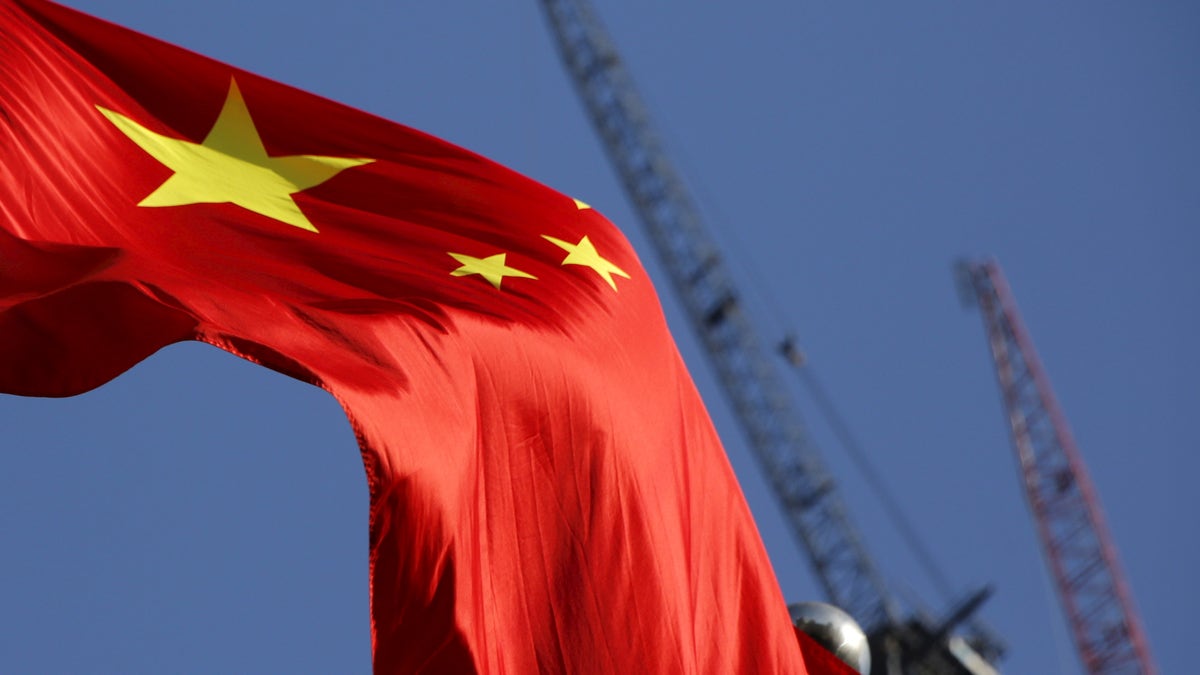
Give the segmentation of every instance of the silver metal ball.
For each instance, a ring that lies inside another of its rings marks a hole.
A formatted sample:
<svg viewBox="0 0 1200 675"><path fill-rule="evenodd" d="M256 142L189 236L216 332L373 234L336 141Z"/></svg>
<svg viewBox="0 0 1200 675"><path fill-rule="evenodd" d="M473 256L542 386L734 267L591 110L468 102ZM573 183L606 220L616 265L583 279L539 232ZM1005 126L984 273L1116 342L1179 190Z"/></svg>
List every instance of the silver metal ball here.
<svg viewBox="0 0 1200 675"><path fill-rule="evenodd" d="M794 625L862 675L869 675L871 662L870 650L866 635L860 626L847 612L833 605L816 601L795 603L788 605L789 612Z"/></svg>

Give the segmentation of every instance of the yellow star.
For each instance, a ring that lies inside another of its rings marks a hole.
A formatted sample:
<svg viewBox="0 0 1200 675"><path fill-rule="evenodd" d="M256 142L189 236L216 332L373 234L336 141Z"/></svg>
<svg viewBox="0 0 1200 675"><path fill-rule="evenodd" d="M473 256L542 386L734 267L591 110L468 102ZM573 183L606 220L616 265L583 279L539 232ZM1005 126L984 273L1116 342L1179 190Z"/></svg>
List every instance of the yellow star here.
<svg viewBox="0 0 1200 675"><path fill-rule="evenodd" d="M462 254L448 252L448 254L460 263L460 267L450 273L455 277L477 274L482 276L496 288L500 290L502 280L507 276L534 279L538 277L506 265L506 253L497 254L482 259Z"/></svg>
<svg viewBox="0 0 1200 675"><path fill-rule="evenodd" d="M617 290L616 284L612 277L613 273L628 279L630 275L608 260L599 255L596 249L587 236L583 236L578 244L573 244L548 235L543 237L569 253L560 265L579 265L586 266L592 269L606 281L614 291Z"/></svg>
<svg viewBox="0 0 1200 675"><path fill-rule="evenodd" d="M572 199L576 205L578 210L583 210L592 208L588 204L578 199Z"/></svg>
<svg viewBox="0 0 1200 675"><path fill-rule="evenodd" d="M158 134L119 113L97 106L101 113L137 145L175 173L138 204L144 207L160 207L207 203L232 203L259 214L299 228L316 232L316 228L301 211L291 195L327 181L342 170L374 161L370 159L301 155L269 157L235 81L231 81L224 107L202 144Z"/></svg>

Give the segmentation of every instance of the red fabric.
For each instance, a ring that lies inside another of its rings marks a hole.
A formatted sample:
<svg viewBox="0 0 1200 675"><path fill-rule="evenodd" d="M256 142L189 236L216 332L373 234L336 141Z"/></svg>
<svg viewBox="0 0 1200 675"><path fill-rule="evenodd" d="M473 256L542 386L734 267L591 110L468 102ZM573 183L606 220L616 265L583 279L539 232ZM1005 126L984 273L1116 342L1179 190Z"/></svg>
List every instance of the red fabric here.
<svg viewBox="0 0 1200 675"><path fill-rule="evenodd" d="M42 0L0 0L0 392L65 397L99 386L170 342L197 339L328 390L343 405L357 435L369 483L372 638L376 673L805 673L802 657L762 544L712 426L665 326L656 295L628 243L598 212L476 155L418 132L224 65ZM373 159L293 196L315 233L232 203L137 206L176 173L131 140L97 106L116 112L163 136L200 143L212 129L234 78L269 156L308 155ZM592 267L562 264L567 252L542 235L573 243L584 238L630 277L614 276L615 290ZM505 264L537 278L507 276L498 289L481 274L453 275L461 264L450 252L482 259L505 253Z"/></svg>

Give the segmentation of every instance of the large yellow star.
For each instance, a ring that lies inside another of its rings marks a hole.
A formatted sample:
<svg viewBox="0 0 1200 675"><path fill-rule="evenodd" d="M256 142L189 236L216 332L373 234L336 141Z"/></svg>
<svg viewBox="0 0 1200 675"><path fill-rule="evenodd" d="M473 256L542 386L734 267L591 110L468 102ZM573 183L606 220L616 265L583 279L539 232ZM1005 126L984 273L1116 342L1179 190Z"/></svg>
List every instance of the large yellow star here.
<svg viewBox="0 0 1200 675"><path fill-rule="evenodd" d="M538 277L506 265L506 253L497 254L482 259L462 254L448 252L448 254L460 263L460 267L450 273L454 276L466 276L476 274L481 275L496 288L500 290L502 281L507 276L534 279Z"/></svg>
<svg viewBox="0 0 1200 675"><path fill-rule="evenodd" d="M618 289L612 275L616 274L627 279L631 276L610 261L602 257L586 235L582 237L578 244L573 244L548 235L543 235L543 237L569 253L560 265L579 265L586 266L592 269L606 281L614 291Z"/></svg>
<svg viewBox="0 0 1200 675"><path fill-rule="evenodd" d="M344 169L375 161L370 159L301 155L269 157L235 81L231 81L230 89L220 114L203 142L199 144L158 134L122 114L97 106L101 113L137 145L175 173L138 204L144 207L178 206L201 203L232 203L259 214L305 230L317 231L292 198L293 194L323 183Z"/></svg>

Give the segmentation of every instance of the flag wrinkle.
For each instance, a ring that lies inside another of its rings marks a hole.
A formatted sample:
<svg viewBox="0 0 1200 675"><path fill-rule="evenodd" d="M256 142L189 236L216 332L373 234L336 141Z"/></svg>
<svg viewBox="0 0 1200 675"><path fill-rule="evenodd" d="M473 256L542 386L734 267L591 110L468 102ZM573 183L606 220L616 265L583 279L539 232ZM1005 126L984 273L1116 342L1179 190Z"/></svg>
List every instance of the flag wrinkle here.
<svg viewBox="0 0 1200 675"><path fill-rule="evenodd" d="M574 571L574 566L567 567L561 559L562 547L557 535L558 528L547 529L542 506L538 498L540 491L533 490L526 495L531 503L532 519L536 535L531 539L533 552L540 557L541 571L536 581L541 587L538 595L548 601L549 612L545 620L553 624L553 629L544 631L548 644L540 645L538 662L539 668L546 668L548 664L555 664L555 672L570 672L565 648L560 636L570 628L564 629L562 611L564 604L563 599L558 597L556 578L560 579ZM538 473L538 459L533 453L525 452L530 476ZM531 606L532 611L540 614L545 611ZM522 559L527 561L527 557L522 554Z"/></svg>
<svg viewBox="0 0 1200 675"><path fill-rule="evenodd" d="M106 271L118 264L124 254L121 249L108 247L87 247L47 242L30 241L9 234L0 227L0 260L3 264L0 280L0 307L9 304L13 305L57 292L88 281L102 278ZM6 221L0 220L0 226Z"/></svg>
<svg viewBox="0 0 1200 675"><path fill-rule="evenodd" d="M9 359L0 371L0 391L21 395L68 396L89 391L107 382L168 344L192 337L195 323L191 317L169 309L148 298L128 284L114 281L96 280L76 284L5 309L0 314L0 335L4 336L4 354L43 354L41 359ZM63 331L57 328L64 311L72 316L71 331ZM141 325L140 319L147 319L146 325Z"/></svg>
<svg viewBox="0 0 1200 675"><path fill-rule="evenodd" d="M367 540L373 669L377 673L753 673L801 675L804 671L777 584L720 442L671 339L655 293L629 242L597 210L452 144L41 0L0 1L0 391L65 396L106 382L165 345L192 338L326 390L342 405L360 449L369 495ZM315 172L294 176L285 167L316 160L373 159L305 188ZM242 167L208 151L180 151L210 140L245 165L248 184L232 181L219 167ZM244 105L236 120L220 120L234 77ZM214 136L218 131L254 150L246 156ZM156 133L166 139L162 154L144 149ZM102 109L130 119L123 132Z"/></svg>

